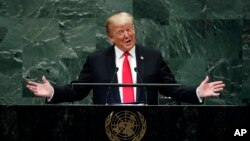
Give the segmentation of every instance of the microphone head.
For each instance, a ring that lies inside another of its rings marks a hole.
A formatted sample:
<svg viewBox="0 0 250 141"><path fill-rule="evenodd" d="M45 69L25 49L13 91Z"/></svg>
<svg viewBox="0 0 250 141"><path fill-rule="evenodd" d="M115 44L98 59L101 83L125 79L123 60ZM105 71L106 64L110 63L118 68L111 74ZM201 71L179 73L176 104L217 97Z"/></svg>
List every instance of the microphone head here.
<svg viewBox="0 0 250 141"><path fill-rule="evenodd" d="M135 72L138 72L138 70L136 66L134 69Z"/></svg>
<svg viewBox="0 0 250 141"><path fill-rule="evenodd" d="M115 72L118 72L119 68L117 66L115 69Z"/></svg>

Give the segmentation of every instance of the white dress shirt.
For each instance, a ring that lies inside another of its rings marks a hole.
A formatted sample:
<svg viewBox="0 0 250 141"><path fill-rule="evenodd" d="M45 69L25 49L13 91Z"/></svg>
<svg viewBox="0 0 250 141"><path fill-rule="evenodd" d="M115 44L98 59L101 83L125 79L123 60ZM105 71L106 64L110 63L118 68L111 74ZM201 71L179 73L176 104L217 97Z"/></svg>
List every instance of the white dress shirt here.
<svg viewBox="0 0 250 141"><path fill-rule="evenodd" d="M122 84L122 69L124 58L125 58L123 54L124 54L124 51L120 50L116 45L115 47L115 54L116 62L116 66L118 69L117 75L118 83ZM136 61L135 46L129 51L129 54L128 59L130 66L132 75L133 83L136 83L137 81L137 74L134 69L137 65L136 66ZM122 87L119 87L119 91L121 100L121 103L123 103L123 92ZM136 87L134 87L134 98L136 101Z"/></svg>

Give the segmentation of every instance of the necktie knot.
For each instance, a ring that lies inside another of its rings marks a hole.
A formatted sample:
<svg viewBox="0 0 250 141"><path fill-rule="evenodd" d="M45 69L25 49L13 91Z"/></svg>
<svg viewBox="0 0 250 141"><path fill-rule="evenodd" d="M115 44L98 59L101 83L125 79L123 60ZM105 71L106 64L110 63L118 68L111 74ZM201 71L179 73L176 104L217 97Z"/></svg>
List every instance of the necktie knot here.
<svg viewBox="0 0 250 141"><path fill-rule="evenodd" d="M129 53L128 51L125 51L124 54L125 57L128 57Z"/></svg>

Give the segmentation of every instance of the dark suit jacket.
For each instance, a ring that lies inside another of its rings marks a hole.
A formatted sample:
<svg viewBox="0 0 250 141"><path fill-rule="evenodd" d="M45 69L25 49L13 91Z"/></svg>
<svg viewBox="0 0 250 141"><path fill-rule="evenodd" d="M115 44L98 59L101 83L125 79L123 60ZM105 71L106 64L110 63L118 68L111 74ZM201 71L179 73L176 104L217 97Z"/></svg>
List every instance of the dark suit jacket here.
<svg viewBox="0 0 250 141"><path fill-rule="evenodd" d="M136 45L135 53L136 52L137 69L143 83L176 83L176 81L165 61L164 61L160 52L150 48L143 47L139 45ZM115 73L116 68L115 63L115 53L114 46L94 52L88 56L86 62L83 67L78 78L79 79L73 82L91 83L110 83ZM55 92L53 97L50 103L67 102L74 101L82 99L88 95L91 89L93 90L93 104L105 104L106 100L107 99L108 103L121 103L120 98L118 87L114 87L110 89L110 92L107 98L107 93L108 87L104 86L80 86L72 88L71 84L65 86L57 87L59 86L54 87ZM196 88L192 87L181 86L181 87L146 87L147 95L147 103L153 105L158 105L158 92L164 95L172 98L178 101L183 101L187 102L198 103L198 99L196 93ZM145 102L145 91L141 88L137 87L137 102ZM117 83L117 78L115 74L114 83ZM137 79L137 82L141 84L140 79Z"/></svg>

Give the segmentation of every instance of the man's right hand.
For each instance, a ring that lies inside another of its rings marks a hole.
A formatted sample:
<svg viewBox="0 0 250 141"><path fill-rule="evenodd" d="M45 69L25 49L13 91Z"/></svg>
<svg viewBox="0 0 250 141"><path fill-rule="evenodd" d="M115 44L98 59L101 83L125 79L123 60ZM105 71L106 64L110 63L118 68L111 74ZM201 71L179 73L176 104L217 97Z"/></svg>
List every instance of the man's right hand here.
<svg viewBox="0 0 250 141"><path fill-rule="evenodd" d="M42 97L48 97L48 98L52 96L53 92L53 88L49 81L44 77L46 76L43 76L42 79L42 83L32 82L34 81L28 81L27 87L30 91L34 93L34 95Z"/></svg>

